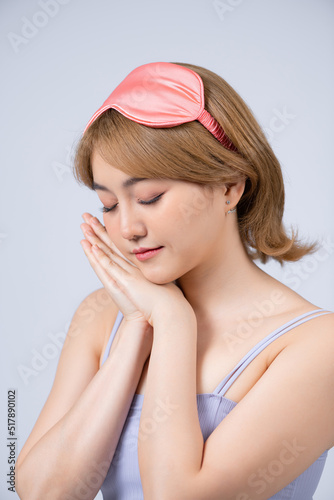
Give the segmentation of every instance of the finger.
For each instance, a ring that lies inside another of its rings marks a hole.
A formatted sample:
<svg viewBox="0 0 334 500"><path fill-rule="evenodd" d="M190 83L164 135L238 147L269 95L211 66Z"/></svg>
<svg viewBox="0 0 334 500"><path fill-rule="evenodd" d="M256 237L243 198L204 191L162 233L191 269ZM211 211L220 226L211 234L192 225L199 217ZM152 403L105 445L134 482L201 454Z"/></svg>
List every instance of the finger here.
<svg viewBox="0 0 334 500"><path fill-rule="evenodd" d="M85 212L82 216L86 222L86 224L95 235L99 237L102 242L116 254L123 258L125 261L133 267L138 268L135 264L126 258L120 251L112 241L107 232L105 228L100 222L97 218ZM98 245L105 251L108 255L107 249L101 245ZM96 244L96 241L92 242Z"/></svg>
<svg viewBox="0 0 334 500"><path fill-rule="evenodd" d="M104 287L123 314L126 315L129 311L133 317L134 311L138 314L137 308L134 304L133 300L131 297L131 290L132 288L128 282L129 278L125 279L126 273L123 272L123 280L116 278L117 270L122 272L122 270L116 265L109 263L107 270L102 267L100 260L92 250L92 246L87 240L82 240L81 244L92 267L98 277L102 283ZM99 254L103 254L103 251L96 247ZM113 269L113 273L110 272L111 266ZM103 266L107 267L106 262Z"/></svg>
<svg viewBox="0 0 334 500"><path fill-rule="evenodd" d="M91 230L108 246L109 246L114 252L116 248L109 236L105 228L95 216L94 218L91 214L85 213L82 216L86 224L90 226Z"/></svg>
<svg viewBox="0 0 334 500"><path fill-rule="evenodd" d="M119 252L117 248L112 241L109 236L105 228L96 217L95 217L90 214L86 213L82 215L82 216L86 223L95 234L99 237L101 241L115 252Z"/></svg>
<svg viewBox="0 0 334 500"><path fill-rule="evenodd" d="M89 218L85 218L87 219L86 221L84 217L85 222L89 224L93 230L100 238L105 244L111 247L114 245L107 232L106 229L96 217L92 216Z"/></svg>
<svg viewBox="0 0 334 500"><path fill-rule="evenodd" d="M106 245L90 230L90 226L86 225L87 227L82 223L81 227L85 235L86 239L90 242L92 246L96 245L98 247L104 252L113 263L119 266L124 269L124 271L129 273L136 266L128 265L132 263L126 260L122 254L117 254L114 252Z"/></svg>
<svg viewBox="0 0 334 500"><path fill-rule="evenodd" d="M133 269L131 274L121 265L119 265L117 261L121 261L125 264L123 260L117 256L113 256L111 260L103 251L98 245L92 245L92 251L97 260L100 265L111 278L115 281L122 291L125 291L127 288L127 283L135 279L134 273L136 271ZM119 263L122 264L122 262Z"/></svg>
<svg viewBox="0 0 334 500"><path fill-rule="evenodd" d="M86 240L82 240L80 243L86 255L91 266L105 288L111 293L112 297L116 298L120 291L115 280L112 277L101 265L98 259L92 251L92 245Z"/></svg>
<svg viewBox="0 0 334 500"><path fill-rule="evenodd" d="M98 244L103 250L108 255L112 253L112 250L109 245L106 244L94 231L89 224L85 223L84 223L80 225L80 226L86 238L91 244L91 245Z"/></svg>

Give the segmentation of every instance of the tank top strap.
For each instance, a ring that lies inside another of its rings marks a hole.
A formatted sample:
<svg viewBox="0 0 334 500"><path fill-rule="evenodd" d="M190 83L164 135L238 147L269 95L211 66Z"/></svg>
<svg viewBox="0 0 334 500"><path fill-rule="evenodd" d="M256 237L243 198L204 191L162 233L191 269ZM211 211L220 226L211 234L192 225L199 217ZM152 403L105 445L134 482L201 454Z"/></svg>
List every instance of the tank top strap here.
<svg viewBox="0 0 334 500"><path fill-rule="evenodd" d="M111 347L113 341L116 333L123 318L123 315L120 310L119 310L114 324L109 338L108 343L105 350L101 365L101 367L108 357Z"/></svg>
<svg viewBox="0 0 334 500"><path fill-rule="evenodd" d="M213 392L213 394L220 394L222 397L227 391L236 379L258 354L259 354L272 342L292 329L316 317L332 313L324 309L316 309L303 314L286 323L275 330L255 345L239 362L233 370L227 375Z"/></svg>

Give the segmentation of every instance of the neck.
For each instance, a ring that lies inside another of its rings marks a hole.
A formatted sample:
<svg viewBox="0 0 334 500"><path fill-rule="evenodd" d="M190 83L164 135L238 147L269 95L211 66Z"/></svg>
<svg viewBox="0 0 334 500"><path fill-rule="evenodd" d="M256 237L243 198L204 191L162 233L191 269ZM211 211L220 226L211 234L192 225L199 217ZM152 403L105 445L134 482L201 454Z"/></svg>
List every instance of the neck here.
<svg viewBox="0 0 334 500"><path fill-rule="evenodd" d="M238 233L224 241L229 241L229 245L217 245L207 259L198 266L177 279L176 283L182 291L185 297L194 310L198 318L209 318L218 311L229 316L235 311L241 312L249 309L255 290L263 280L267 280L268 276L259 268L253 262L248 256Z"/></svg>

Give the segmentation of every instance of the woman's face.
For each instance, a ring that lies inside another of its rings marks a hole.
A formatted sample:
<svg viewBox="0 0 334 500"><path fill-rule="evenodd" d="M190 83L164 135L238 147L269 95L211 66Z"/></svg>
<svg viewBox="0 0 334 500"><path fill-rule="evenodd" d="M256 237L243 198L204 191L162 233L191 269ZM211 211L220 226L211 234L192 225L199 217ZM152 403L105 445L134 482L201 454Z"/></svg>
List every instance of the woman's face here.
<svg viewBox="0 0 334 500"><path fill-rule="evenodd" d="M141 270L146 278L155 283L162 284L171 282L182 276L196 267L203 265L211 259L212 264L216 253L222 255L220 251L224 221L225 196L223 188L208 189L208 187L189 182L166 179L150 179L138 181L107 163L96 151L92 158L92 166L95 189L104 207L103 221L109 236L121 253ZM139 260L134 252L141 247L149 249L163 247L146 260Z"/></svg>

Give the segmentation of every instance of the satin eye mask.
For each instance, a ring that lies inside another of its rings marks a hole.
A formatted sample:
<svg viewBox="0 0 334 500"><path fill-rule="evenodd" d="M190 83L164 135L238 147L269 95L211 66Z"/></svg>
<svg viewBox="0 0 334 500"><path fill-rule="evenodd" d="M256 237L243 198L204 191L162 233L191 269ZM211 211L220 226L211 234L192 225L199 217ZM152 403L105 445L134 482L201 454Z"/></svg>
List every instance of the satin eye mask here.
<svg viewBox="0 0 334 500"><path fill-rule="evenodd" d="M115 109L130 120L152 128L167 128L197 120L228 150L238 151L215 118L204 108L204 88L202 79L197 73L185 67L172 63L158 62L143 65L136 68L119 84L89 121L85 128L84 133L95 120L108 109Z"/></svg>

